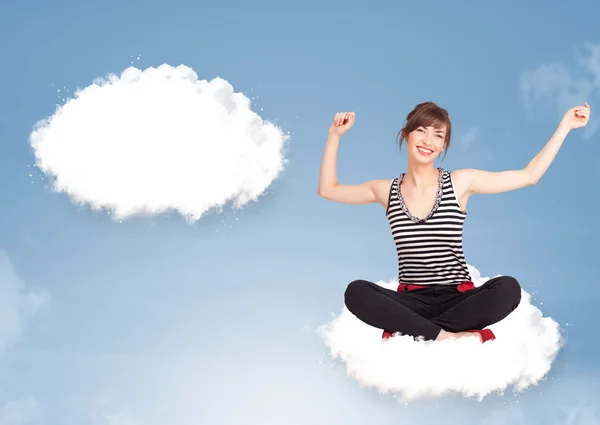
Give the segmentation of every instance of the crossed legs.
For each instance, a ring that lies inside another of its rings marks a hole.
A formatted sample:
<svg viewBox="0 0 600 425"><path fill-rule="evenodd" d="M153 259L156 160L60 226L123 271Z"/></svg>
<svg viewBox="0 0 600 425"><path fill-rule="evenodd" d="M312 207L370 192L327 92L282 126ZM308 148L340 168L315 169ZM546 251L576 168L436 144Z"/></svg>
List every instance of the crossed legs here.
<svg viewBox="0 0 600 425"><path fill-rule="evenodd" d="M366 324L380 329L430 340L443 339L449 333L458 333L474 329L482 329L503 319L518 307L521 299L521 289L517 280L509 276L500 276L489 280L478 288L465 292L458 292L455 286L446 287L438 285L405 292L399 292L381 287L369 281L357 280L350 283L345 292L345 304L349 311Z"/></svg>

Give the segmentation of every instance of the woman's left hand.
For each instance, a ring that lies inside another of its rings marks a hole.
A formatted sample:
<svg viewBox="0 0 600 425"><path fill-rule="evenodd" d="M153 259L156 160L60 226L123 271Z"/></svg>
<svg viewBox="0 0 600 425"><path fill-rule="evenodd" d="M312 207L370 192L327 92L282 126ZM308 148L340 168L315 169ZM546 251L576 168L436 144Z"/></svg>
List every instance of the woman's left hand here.
<svg viewBox="0 0 600 425"><path fill-rule="evenodd" d="M590 106L586 103L584 103L584 106L580 106L570 109L564 116L561 122L561 126L562 125L569 129L569 130L586 126L589 120L590 110Z"/></svg>

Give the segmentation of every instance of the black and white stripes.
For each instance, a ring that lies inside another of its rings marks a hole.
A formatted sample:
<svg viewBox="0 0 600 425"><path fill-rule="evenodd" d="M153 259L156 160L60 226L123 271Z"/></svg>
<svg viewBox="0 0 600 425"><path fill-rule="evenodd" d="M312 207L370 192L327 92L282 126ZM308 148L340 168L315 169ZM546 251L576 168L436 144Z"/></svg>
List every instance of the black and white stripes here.
<svg viewBox="0 0 600 425"><path fill-rule="evenodd" d="M471 279L464 256L462 245L462 238L463 226L466 214L460 207L453 190L450 172L440 169L439 189L435 204L431 212L426 218L422 219L412 216L403 201L400 188L404 174L393 180L390 190L388 208L386 213L397 249L398 257L398 277L399 283L411 283L420 285L433 284L459 284Z"/></svg>

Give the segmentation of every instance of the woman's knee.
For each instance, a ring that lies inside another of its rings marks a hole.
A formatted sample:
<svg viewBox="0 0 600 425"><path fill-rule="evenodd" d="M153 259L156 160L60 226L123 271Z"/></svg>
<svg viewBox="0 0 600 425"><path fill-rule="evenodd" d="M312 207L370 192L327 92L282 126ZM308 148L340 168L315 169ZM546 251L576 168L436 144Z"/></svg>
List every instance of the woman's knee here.
<svg viewBox="0 0 600 425"><path fill-rule="evenodd" d="M496 283L502 293L501 298L509 304L515 308L520 304L521 298L521 286L518 280L511 276L501 276Z"/></svg>
<svg viewBox="0 0 600 425"><path fill-rule="evenodd" d="M369 290L369 282L364 280L353 280L347 287L344 294L344 298L346 307L351 311L355 310L355 309L361 301L365 299L366 292Z"/></svg>

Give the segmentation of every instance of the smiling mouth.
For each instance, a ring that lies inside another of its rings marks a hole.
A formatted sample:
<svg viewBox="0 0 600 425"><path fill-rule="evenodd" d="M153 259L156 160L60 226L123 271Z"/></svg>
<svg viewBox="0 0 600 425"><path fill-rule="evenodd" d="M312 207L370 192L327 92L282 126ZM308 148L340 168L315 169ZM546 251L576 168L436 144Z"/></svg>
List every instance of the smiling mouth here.
<svg viewBox="0 0 600 425"><path fill-rule="evenodd" d="M417 149L422 155L426 155L427 156L432 154L433 152L432 150L419 146L418 145Z"/></svg>

